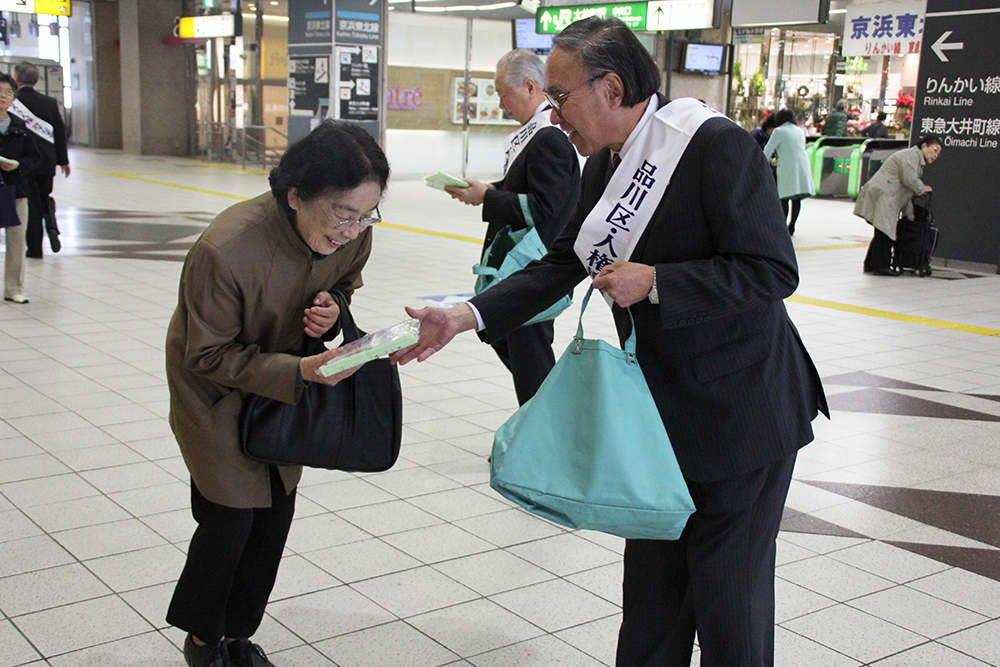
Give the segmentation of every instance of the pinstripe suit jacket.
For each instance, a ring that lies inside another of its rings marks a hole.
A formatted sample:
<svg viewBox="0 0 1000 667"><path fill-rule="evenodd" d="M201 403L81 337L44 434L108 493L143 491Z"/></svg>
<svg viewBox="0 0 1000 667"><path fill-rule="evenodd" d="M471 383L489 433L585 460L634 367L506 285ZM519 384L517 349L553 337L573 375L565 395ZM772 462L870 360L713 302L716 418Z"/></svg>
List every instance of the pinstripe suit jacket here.
<svg viewBox="0 0 1000 667"><path fill-rule="evenodd" d="M819 377L781 301L795 291L798 281L795 253L785 225L773 178L756 142L746 132L726 119L711 119L692 138L655 213L637 245L630 261L656 266L659 306L644 300L631 307L636 327L638 359L686 477L697 482L715 481L757 469L787 457L813 439L811 424L819 409L828 412ZM598 201L610 177L610 150L604 149L590 158L583 174L581 201L547 255L472 300L484 319L488 339L500 337L561 297L587 276L572 246L585 217ZM615 305L613 314L622 341L630 334L629 315Z"/></svg>

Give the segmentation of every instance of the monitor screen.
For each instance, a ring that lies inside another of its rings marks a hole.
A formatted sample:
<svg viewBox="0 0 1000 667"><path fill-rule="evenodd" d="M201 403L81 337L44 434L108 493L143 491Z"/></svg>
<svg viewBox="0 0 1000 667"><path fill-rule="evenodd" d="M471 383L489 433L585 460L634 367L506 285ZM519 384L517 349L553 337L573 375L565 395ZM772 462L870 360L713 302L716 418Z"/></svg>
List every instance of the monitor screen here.
<svg viewBox="0 0 1000 667"><path fill-rule="evenodd" d="M698 73L710 75L717 75L722 73L724 66L723 60L725 51L725 45L692 43L687 43L684 52L681 67L682 72Z"/></svg>
<svg viewBox="0 0 1000 667"><path fill-rule="evenodd" d="M538 34L535 32L536 24L536 18L520 18L514 20L513 24L514 48L525 49L532 51L539 55L547 55L551 49L554 35L550 34Z"/></svg>

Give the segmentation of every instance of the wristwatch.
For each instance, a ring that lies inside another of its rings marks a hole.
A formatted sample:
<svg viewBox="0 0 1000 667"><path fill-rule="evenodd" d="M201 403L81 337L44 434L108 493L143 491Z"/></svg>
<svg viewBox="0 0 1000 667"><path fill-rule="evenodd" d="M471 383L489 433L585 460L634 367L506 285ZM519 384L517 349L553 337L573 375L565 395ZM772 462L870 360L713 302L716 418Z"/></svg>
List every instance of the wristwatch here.
<svg viewBox="0 0 1000 667"><path fill-rule="evenodd" d="M652 285L649 293L647 299L653 304L658 304L659 302L657 287L655 267L654 266L654 271Z"/></svg>

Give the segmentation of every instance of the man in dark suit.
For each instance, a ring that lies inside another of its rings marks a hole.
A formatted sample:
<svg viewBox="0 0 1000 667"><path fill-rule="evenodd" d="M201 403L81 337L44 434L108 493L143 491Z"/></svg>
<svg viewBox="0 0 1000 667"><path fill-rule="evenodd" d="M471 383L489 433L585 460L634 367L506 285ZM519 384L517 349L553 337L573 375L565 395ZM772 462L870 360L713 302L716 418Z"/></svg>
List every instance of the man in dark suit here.
<svg viewBox="0 0 1000 667"><path fill-rule="evenodd" d="M67 178L70 174L65 126L57 100L39 92L34 88L40 77L37 67L29 62L23 62L16 65L14 78L18 84L17 99L31 114L51 127L51 136L48 132L40 133L29 121L28 126L35 131L43 160L36 172L29 179L29 219L27 229L27 257L42 258L43 223L48 236L52 252L58 252L61 248L55 214L55 203L51 196L57 164Z"/></svg>
<svg viewBox="0 0 1000 667"><path fill-rule="evenodd" d="M541 240L548 249L559 234L579 198L580 184L580 167L577 155L564 132L550 124L549 107L543 95L545 78L544 63L532 51L517 49L506 54L498 63L494 80L501 108L522 126L508 137L505 148L504 178L488 184L468 178L469 188L449 186L446 190L452 197L470 205L482 205L482 220L488 224L483 249L490 245L499 231L508 225L513 231L526 228L525 210L529 212ZM518 400L521 405L532 397L555 363L552 345L554 334L553 321L547 321L517 328L491 342L500 359L512 374Z"/></svg>
<svg viewBox="0 0 1000 667"><path fill-rule="evenodd" d="M667 101L657 94L660 73L646 51L621 20L592 17L572 24L556 37L547 65L547 96L554 108L553 115L582 154L591 156L583 173L581 202L547 255L461 307L409 311L422 320L420 343L391 357L398 362L426 359L462 330L482 328L489 337L500 335L554 301L596 269L586 248L573 248L598 225L613 221L614 215L589 217L605 200L625 197L616 184L658 180L661 193L631 219L647 221L627 256L619 245L617 261L602 262L592 284L614 300L613 314L622 340L630 328L627 306L635 321L638 359L696 506L679 541L626 540L622 612L617 667L688 667L696 631L704 667L761 667L773 665L775 541L798 449L812 440L811 422L826 405L819 377L782 303L798 286L797 266L773 179L759 148L741 127L690 100ZM665 141L647 141L655 126L679 128L677 109L695 110L698 121L688 135L667 132Z"/></svg>

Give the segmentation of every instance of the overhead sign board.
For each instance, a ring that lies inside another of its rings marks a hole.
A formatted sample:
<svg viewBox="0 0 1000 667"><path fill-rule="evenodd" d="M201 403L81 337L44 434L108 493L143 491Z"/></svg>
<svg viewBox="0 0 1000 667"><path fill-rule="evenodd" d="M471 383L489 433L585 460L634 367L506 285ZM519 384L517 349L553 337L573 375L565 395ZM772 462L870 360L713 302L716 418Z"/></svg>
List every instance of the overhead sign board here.
<svg viewBox="0 0 1000 667"><path fill-rule="evenodd" d="M715 4L713 0L656 0L647 3L647 20L645 30L650 31L707 29L713 27L714 11Z"/></svg>
<svg viewBox="0 0 1000 667"><path fill-rule="evenodd" d="M34 13L39 14L47 14L61 16L71 16L71 0L34 0Z"/></svg>
<svg viewBox="0 0 1000 667"><path fill-rule="evenodd" d="M573 22L592 16L611 17L619 18L633 31L687 30L713 28L715 0L656 0L649 2L546 7L540 8L536 14L536 34L552 34L560 32Z"/></svg>
<svg viewBox="0 0 1000 667"><path fill-rule="evenodd" d="M917 54L920 53L924 29L926 0L896 0L872 3L852 3L847 6L844 29L842 53L845 57Z"/></svg>
<svg viewBox="0 0 1000 667"><path fill-rule="evenodd" d="M71 16L71 0L0 0L0 11L33 14L45 14L59 16Z"/></svg>
<svg viewBox="0 0 1000 667"><path fill-rule="evenodd" d="M536 33L540 34L553 33L558 33L574 22L591 16L614 17L621 19L631 30L644 30L646 19L646 2L640 3L630 3L550 7L540 8L536 14Z"/></svg>
<svg viewBox="0 0 1000 667"><path fill-rule="evenodd" d="M980 0L928 0L925 29L910 137L933 133L941 138L943 145L941 157L925 169L922 179L933 187L933 213L941 234L936 257L1000 266L1000 228L996 223L996 212L1000 207L1000 191L995 184L1000 168L1000 75L996 55L996 36L1000 31L1000 8Z"/></svg>
<svg viewBox="0 0 1000 667"><path fill-rule="evenodd" d="M204 38L229 37L237 35L236 29L237 25L234 14L213 15L192 17L181 17L178 37L183 38Z"/></svg>

